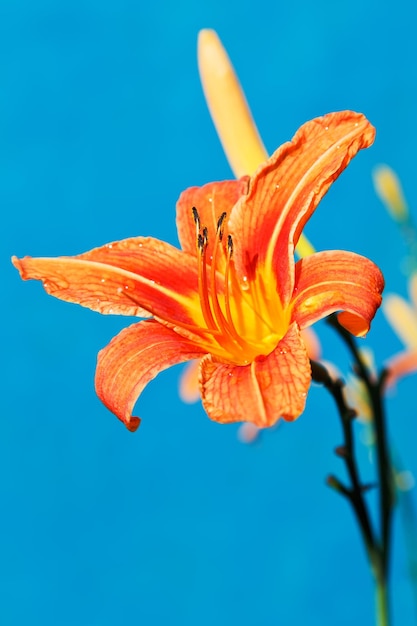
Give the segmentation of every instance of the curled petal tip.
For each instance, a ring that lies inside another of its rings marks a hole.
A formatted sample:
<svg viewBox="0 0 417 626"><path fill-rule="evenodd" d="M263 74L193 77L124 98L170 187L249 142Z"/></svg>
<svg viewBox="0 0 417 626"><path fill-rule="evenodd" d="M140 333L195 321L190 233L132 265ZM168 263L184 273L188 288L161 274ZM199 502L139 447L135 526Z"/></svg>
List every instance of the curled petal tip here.
<svg viewBox="0 0 417 626"><path fill-rule="evenodd" d="M15 256L11 256L11 261L14 267L18 270L21 275L22 279L23 278L22 271L22 266L19 258Z"/></svg>
<svg viewBox="0 0 417 626"><path fill-rule="evenodd" d="M141 421L141 419L135 416L131 416L129 420L124 421L126 427L130 432L134 432L139 428Z"/></svg>

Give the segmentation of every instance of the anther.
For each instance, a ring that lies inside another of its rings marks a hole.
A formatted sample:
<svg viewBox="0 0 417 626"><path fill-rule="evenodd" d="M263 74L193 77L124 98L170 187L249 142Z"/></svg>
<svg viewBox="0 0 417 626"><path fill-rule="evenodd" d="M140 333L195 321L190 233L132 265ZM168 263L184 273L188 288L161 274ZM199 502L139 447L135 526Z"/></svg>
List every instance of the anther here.
<svg viewBox="0 0 417 626"><path fill-rule="evenodd" d="M203 246L206 247L208 243L208 231L207 227L204 227L202 231L203 242Z"/></svg>
<svg viewBox="0 0 417 626"><path fill-rule="evenodd" d="M196 207L192 207L193 218L198 229L200 228L200 218L197 210Z"/></svg>
<svg viewBox="0 0 417 626"><path fill-rule="evenodd" d="M227 213L225 212L223 212L218 220L217 225L217 233L219 237L219 240L222 241L223 235L223 223L226 217Z"/></svg>
<svg viewBox="0 0 417 626"><path fill-rule="evenodd" d="M229 258L231 258L233 254L233 242L232 237L229 233L227 243L227 247L229 255Z"/></svg>

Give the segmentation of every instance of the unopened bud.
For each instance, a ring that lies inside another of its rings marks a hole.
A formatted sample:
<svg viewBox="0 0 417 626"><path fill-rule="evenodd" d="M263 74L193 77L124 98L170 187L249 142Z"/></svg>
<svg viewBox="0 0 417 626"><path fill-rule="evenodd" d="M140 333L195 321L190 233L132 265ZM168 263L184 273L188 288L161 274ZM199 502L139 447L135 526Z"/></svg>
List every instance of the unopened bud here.
<svg viewBox="0 0 417 626"><path fill-rule="evenodd" d="M326 480L326 484L337 492L347 496L348 494L349 496L349 490L342 484L340 480L333 475L329 475Z"/></svg>
<svg viewBox="0 0 417 626"><path fill-rule="evenodd" d="M374 169L373 175L373 179L376 192L380 199L386 207L389 213L394 220L401 223L407 220L409 214L407 204L405 200L400 181L395 172L388 165L380 165Z"/></svg>
<svg viewBox="0 0 417 626"><path fill-rule="evenodd" d="M337 446L334 451L336 455L342 458L346 458L347 456L347 451L346 446L342 445L338 446Z"/></svg>

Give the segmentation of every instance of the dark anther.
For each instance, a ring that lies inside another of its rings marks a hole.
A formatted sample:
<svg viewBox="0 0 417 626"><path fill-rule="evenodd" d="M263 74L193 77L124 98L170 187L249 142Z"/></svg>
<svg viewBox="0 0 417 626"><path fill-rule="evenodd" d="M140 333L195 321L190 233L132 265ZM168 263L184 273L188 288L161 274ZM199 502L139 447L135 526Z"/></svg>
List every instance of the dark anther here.
<svg viewBox="0 0 417 626"><path fill-rule="evenodd" d="M217 231L221 242L223 235L223 230L222 226L227 214L226 212L223 212L218 220L217 225Z"/></svg>
<svg viewBox="0 0 417 626"><path fill-rule="evenodd" d="M227 243L227 247L230 258L232 257L233 253L233 242L232 237L229 233Z"/></svg>
<svg viewBox="0 0 417 626"><path fill-rule="evenodd" d="M203 240L203 245L206 246L207 246L208 242L208 231L207 227L204 227L202 232Z"/></svg>
<svg viewBox="0 0 417 626"><path fill-rule="evenodd" d="M192 211L194 220L198 228L200 228L200 218L197 209L194 207L192 207Z"/></svg>

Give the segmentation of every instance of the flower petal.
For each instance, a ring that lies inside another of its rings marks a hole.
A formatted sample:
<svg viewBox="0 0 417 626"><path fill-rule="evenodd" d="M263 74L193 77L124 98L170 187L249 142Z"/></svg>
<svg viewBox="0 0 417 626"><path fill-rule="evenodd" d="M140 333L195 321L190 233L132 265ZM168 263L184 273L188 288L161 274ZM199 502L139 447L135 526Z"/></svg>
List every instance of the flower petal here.
<svg viewBox="0 0 417 626"><path fill-rule="evenodd" d="M26 257L22 259L12 258L23 279L36 279L41 280L47 293L65 301L74 302L98 312L140 316L156 315L168 321L173 320L178 323L193 324L193 311L200 311L197 291L198 287L197 266L195 258L164 242L155 239L138 237L115 242L74 257L40 258Z"/></svg>
<svg viewBox="0 0 417 626"><path fill-rule="evenodd" d="M322 353L320 341L318 336L312 328L308 327L301 330L301 337L306 348L310 360L318 361L321 357L321 353Z"/></svg>
<svg viewBox="0 0 417 626"><path fill-rule="evenodd" d="M196 403L200 398L199 384L198 380L199 376L199 360L194 360L187 363L180 377L179 395L181 400L186 403Z"/></svg>
<svg viewBox="0 0 417 626"><path fill-rule="evenodd" d="M203 405L210 418L221 423L248 421L261 428L271 426L281 417L289 421L294 420L303 412L311 377L310 363L296 324L293 324L273 352L266 357L259 358L246 367L216 362L209 354L201 360L200 383Z"/></svg>
<svg viewBox="0 0 417 626"><path fill-rule="evenodd" d="M153 320L148 320L130 326L121 331L104 349L99 352L95 380L97 394L106 407L112 412L132 431L136 430L140 422L140 418L132 416L132 411L137 400L146 385L161 371L175 364L202 356L202 350L192 342L177 335L173 330L166 327Z"/></svg>
<svg viewBox="0 0 417 626"><path fill-rule="evenodd" d="M387 388L393 387L399 379L417 372L417 350L411 350L409 351L404 351L395 355L386 361L384 365L388 372L387 378L385 382Z"/></svg>
<svg viewBox="0 0 417 626"><path fill-rule="evenodd" d="M230 60L215 31L209 29L205 29L199 32L198 43L198 60L200 76L208 107L228 161L236 177L252 174L259 165L269 157L262 142L252 116L244 94Z"/></svg>
<svg viewBox="0 0 417 626"><path fill-rule="evenodd" d="M208 258L212 255L218 220L224 211L229 215L233 207L242 195L248 191L248 177L238 180L209 183L201 187L192 187L182 192L177 203L177 214L176 218L179 240L183 250L195 255L197 243L196 224L194 220L192 208L196 207L200 220L200 226L208 228L208 248L207 252ZM226 245L227 239L227 219L224 224L223 244Z"/></svg>
<svg viewBox="0 0 417 626"><path fill-rule="evenodd" d="M258 264L262 264L267 272L274 272L284 307L288 304L293 291L294 271L293 253L302 229L331 185L359 150L372 144L376 131L363 115L349 111L342 111L317 118L303 125L297 132L291 141L282 145L262 167L251 178L248 193L236 205L230 218L229 228L234 240L234 258L236 267L241 276L251 275Z"/></svg>
<svg viewBox="0 0 417 626"><path fill-rule="evenodd" d="M401 297L393 294L388 294L384 299L382 310L389 323L397 335L405 346L413 350L417 351L417 310Z"/></svg>
<svg viewBox="0 0 417 626"><path fill-rule="evenodd" d="M238 440L242 443L247 444L251 444L258 440L261 430L257 426L250 422L245 422L240 425L237 434Z"/></svg>
<svg viewBox="0 0 417 626"><path fill-rule="evenodd" d="M339 322L348 330L358 337L366 334L377 309L381 303L381 295L384 285L384 279L378 267L366 258L351 252L337 251L324 251L297 261L293 301L292 320L296 321L300 328L304 328L336 311L346 311L339 315Z"/></svg>

